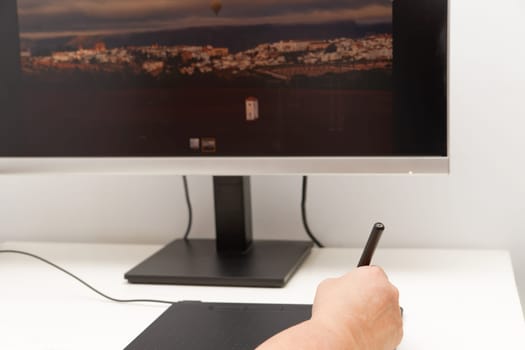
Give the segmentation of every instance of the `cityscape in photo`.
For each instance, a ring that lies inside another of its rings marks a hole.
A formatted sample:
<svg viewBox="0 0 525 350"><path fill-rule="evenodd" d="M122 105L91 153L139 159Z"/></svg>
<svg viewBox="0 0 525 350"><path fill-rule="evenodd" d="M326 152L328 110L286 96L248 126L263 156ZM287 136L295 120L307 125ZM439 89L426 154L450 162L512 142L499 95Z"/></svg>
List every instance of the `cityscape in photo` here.
<svg viewBox="0 0 525 350"><path fill-rule="evenodd" d="M392 151L392 70L393 60L392 5L390 0L251 0L149 0L18 0L23 96L21 116L32 153L67 155L253 156L280 155L314 156L367 154L385 155ZM372 130L377 137L366 137Z"/></svg>

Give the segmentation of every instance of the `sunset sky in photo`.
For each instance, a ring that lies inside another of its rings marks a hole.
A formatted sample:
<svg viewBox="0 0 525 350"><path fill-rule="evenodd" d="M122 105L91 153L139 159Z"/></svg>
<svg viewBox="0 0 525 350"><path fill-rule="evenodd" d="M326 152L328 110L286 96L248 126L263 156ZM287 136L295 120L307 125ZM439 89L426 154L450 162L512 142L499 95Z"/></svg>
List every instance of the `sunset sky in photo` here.
<svg viewBox="0 0 525 350"><path fill-rule="evenodd" d="M320 23L351 20L358 22L392 22L392 5L390 0L222 0L222 9L217 17L211 8L212 0L73 0L18 0L19 16L22 36L36 38L85 34L111 34L172 29L197 26L301 23Z"/></svg>

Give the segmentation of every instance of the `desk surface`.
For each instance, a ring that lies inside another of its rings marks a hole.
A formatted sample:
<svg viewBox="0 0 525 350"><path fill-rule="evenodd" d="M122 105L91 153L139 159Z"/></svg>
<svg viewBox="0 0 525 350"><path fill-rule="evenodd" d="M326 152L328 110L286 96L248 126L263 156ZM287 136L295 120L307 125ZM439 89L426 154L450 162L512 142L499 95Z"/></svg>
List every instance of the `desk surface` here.
<svg viewBox="0 0 525 350"><path fill-rule="evenodd" d="M516 287L509 254L503 251L421 250L378 250L373 263L383 266L393 283L399 287L401 303L405 310L404 321L405 336L399 350L410 349L471 349L475 350L514 349L525 350L525 324ZM13 255L0 255L0 330L0 349L122 349L163 312L168 306L147 304L119 304L104 300L66 275L34 259ZM0 249L20 249L40 255L71 271L111 296L122 298L147 298L217 302L290 303L312 303L317 283L326 278L340 275L354 267L361 251L357 249L315 249L285 289L175 286L129 285L122 275L138 262L158 249L157 245L115 245L9 242L0 245Z"/></svg>

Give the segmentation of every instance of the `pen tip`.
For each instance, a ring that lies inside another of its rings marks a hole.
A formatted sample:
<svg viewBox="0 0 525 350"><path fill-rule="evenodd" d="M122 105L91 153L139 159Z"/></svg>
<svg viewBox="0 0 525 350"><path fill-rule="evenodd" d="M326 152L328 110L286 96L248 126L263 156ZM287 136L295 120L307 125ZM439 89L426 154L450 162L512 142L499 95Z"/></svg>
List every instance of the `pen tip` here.
<svg viewBox="0 0 525 350"><path fill-rule="evenodd" d="M383 224L378 222L378 223L375 224L375 227L378 229L384 229L385 227Z"/></svg>

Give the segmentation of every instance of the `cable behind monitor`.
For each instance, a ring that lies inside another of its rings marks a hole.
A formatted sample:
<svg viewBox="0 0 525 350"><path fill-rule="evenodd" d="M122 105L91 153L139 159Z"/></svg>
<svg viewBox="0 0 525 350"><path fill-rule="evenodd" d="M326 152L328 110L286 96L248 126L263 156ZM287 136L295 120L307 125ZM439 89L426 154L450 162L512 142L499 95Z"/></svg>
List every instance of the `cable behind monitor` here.
<svg viewBox="0 0 525 350"><path fill-rule="evenodd" d="M307 194L308 180L308 176L303 176L302 179L302 191L301 208L302 220L304 228L307 234L317 247L322 248L324 248L324 246L316 237L311 230L308 224L307 217L306 206Z"/></svg>

